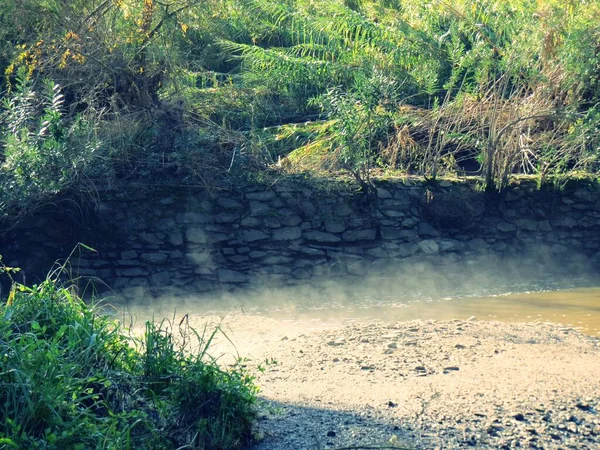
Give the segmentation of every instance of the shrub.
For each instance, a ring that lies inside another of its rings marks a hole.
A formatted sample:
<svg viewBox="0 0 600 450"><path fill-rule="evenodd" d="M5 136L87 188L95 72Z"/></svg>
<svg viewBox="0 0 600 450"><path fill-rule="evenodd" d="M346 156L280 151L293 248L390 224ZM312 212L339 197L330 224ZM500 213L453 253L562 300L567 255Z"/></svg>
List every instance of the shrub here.
<svg viewBox="0 0 600 450"><path fill-rule="evenodd" d="M251 376L238 367L224 372L206 353L218 330L200 334L187 327L180 328L179 342L171 322L147 323L142 339L134 338L116 321L100 313L96 306L87 305L70 289L49 279L33 288L15 284L4 304L0 305L0 448L58 449L62 448L151 449L177 448L236 449L251 438L256 390Z"/></svg>

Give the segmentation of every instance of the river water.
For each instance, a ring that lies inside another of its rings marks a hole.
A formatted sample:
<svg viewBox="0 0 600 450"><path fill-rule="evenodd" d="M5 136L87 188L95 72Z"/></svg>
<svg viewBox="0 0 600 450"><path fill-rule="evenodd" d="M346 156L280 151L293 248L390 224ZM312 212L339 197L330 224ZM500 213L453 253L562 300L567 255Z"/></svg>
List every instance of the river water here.
<svg viewBox="0 0 600 450"><path fill-rule="evenodd" d="M118 306L118 310L126 309L132 311L138 320L168 318L185 314L205 316L210 315L247 314L258 315L291 321L341 321L345 322L386 321L467 319L474 316L479 320L487 320L516 322L523 321L536 321L560 323L592 336L600 336L600 283L597 279L565 277L560 279L506 283L507 281L471 284L459 283L454 286L429 284L425 282L407 288L384 278L353 285L335 284L310 284L300 288L270 290L266 288L249 293L207 298L192 297L184 299L166 297L149 304L143 300Z"/></svg>

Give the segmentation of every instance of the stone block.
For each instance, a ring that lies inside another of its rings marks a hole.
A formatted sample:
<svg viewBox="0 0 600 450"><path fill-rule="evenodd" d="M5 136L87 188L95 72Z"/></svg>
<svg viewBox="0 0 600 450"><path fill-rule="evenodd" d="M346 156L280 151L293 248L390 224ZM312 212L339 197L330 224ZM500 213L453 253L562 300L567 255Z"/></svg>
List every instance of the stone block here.
<svg viewBox="0 0 600 450"><path fill-rule="evenodd" d="M258 192L248 193L245 195L246 199L251 200L265 201L269 201L274 199L276 198L276 194L272 191L265 191L261 192Z"/></svg>
<svg viewBox="0 0 600 450"><path fill-rule="evenodd" d="M430 224L426 222L419 222L418 226L417 227L419 236L424 237L436 237L440 235L440 232L437 230Z"/></svg>
<svg viewBox="0 0 600 450"><path fill-rule="evenodd" d="M177 214L176 219L177 223L190 224L207 223L211 221L211 218L207 215L202 213L196 212L186 212L184 213Z"/></svg>
<svg viewBox="0 0 600 450"><path fill-rule="evenodd" d="M219 268L217 272L219 282L226 283L244 283L249 280L249 276L247 274L237 271L223 268Z"/></svg>
<svg viewBox="0 0 600 450"><path fill-rule="evenodd" d="M529 219L520 219L516 221L520 229L527 231L537 231L537 227L538 225L537 221Z"/></svg>
<svg viewBox="0 0 600 450"><path fill-rule="evenodd" d="M302 231L300 227L294 226L296 227L288 227L277 229L273 231L273 240L292 240L299 239L302 235Z"/></svg>
<svg viewBox="0 0 600 450"><path fill-rule="evenodd" d="M243 227L247 227L252 228L262 225L262 220L258 218L254 217L245 217L240 221L240 225Z"/></svg>
<svg viewBox="0 0 600 450"><path fill-rule="evenodd" d="M241 239L245 242L252 242L269 239L269 237L267 234L259 230L253 229L248 230L242 231L241 235Z"/></svg>
<svg viewBox="0 0 600 450"><path fill-rule="evenodd" d="M268 204L258 201L251 201L250 204L250 215L254 217L257 216L262 216L267 215L274 211Z"/></svg>
<svg viewBox="0 0 600 450"><path fill-rule="evenodd" d="M330 233L340 233L345 231L347 227L346 228L346 224L342 221L330 220L325 220L324 223L326 231Z"/></svg>
<svg viewBox="0 0 600 450"><path fill-rule="evenodd" d="M426 254L432 254L437 253L440 251L440 247L436 241L430 239L426 240L420 241L418 245L421 251Z"/></svg>
<svg viewBox="0 0 600 450"><path fill-rule="evenodd" d="M335 213L336 215L341 217L345 217L349 216L353 214L353 210L347 202L340 202L342 203L338 203L335 207Z"/></svg>
<svg viewBox="0 0 600 450"><path fill-rule="evenodd" d="M121 254L120 255L123 260L129 260L137 258L138 254L136 251L132 250L128 250L121 252Z"/></svg>
<svg viewBox="0 0 600 450"><path fill-rule="evenodd" d="M197 244L206 244L208 241L206 233L203 228L191 228L186 231L186 241Z"/></svg>
<svg viewBox="0 0 600 450"><path fill-rule="evenodd" d="M514 224L507 222L502 221L504 222L499 222L496 226L497 229L502 232L513 232L517 230L517 226Z"/></svg>
<svg viewBox="0 0 600 450"><path fill-rule="evenodd" d="M374 240L377 234L377 230L373 228L369 229L355 230L349 230L343 233L342 237L344 241L350 242L361 241L367 241Z"/></svg>
<svg viewBox="0 0 600 450"><path fill-rule="evenodd" d="M317 231L308 231L303 234L304 238L310 241L325 243L336 243L341 241L342 239L338 236L332 233Z"/></svg>
<svg viewBox="0 0 600 450"><path fill-rule="evenodd" d="M223 212L219 213L214 216L214 222L220 224L226 224L233 223L237 221L241 218L241 214L238 212L234 211L230 211L228 212Z"/></svg>
<svg viewBox="0 0 600 450"><path fill-rule="evenodd" d="M147 262L152 264L161 265L165 263L169 259L167 254L155 252L156 253L144 253L139 257L143 260Z"/></svg>
<svg viewBox="0 0 600 450"><path fill-rule="evenodd" d="M299 216L295 214L290 214L292 215L286 215L282 217L281 216L280 222L281 220L282 225L286 226L291 227L299 225L302 221L302 220Z"/></svg>
<svg viewBox="0 0 600 450"><path fill-rule="evenodd" d="M161 286L168 285L170 282L170 277L171 279L169 272L163 271L164 272L160 272L152 274L150 278L151 278L152 284L156 286Z"/></svg>
<svg viewBox="0 0 600 450"><path fill-rule="evenodd" d="M279 255L271 255L265 257L261 260L262 264L271 265L278 265L285 264L289 263L293 261L293 258L288 257Z"/></svg>
<svg viewBox="0 0 600 450"><path fill-rule="evenodd" d="M241 209L243 206L240 202L234 199L227 197L219 197L217 200L217 205L226 210L234 210Z"/></svg>
<svg viewBox="0 0 600 450"><path fill-rule="evenodd" d="M176 231L169 233L167 238L169 243L174 246L178 246L183 244L183 237L181 232L179 231Z"/></svg>

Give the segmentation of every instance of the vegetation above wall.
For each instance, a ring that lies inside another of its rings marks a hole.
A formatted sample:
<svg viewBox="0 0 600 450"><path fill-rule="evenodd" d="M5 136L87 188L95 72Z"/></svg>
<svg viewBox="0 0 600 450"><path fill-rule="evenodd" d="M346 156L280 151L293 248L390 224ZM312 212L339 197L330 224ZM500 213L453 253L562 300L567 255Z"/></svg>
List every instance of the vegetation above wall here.
<svg viewBox="0 0 600 450"><path fill-rule="evenodd" d="M0 160L0 212L4 217L25 215L60 192L80 193L142 180L211 185L217 180L269 173L350 173L368 190L373 169L435 178L446 175L477 174L487 188L502 189L514 173L532 174L543 180L580 171L596 173L600 134L600 44L600 1L514 0L417 0L405 3L399 0L188 0L175 2L152 0L6 0L0 6L0 57L2 108Z"/></svg>

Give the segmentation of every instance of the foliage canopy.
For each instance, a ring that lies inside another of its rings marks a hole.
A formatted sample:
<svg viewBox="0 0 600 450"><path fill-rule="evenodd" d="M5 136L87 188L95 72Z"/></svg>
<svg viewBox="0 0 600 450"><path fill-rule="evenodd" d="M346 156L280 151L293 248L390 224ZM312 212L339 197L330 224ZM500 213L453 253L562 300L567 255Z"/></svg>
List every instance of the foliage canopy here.
<svg viewBox="0 0 600 450"><path fill-rule="evenodd" d="M71 189L89 192L119 183L145 179L210 184L225 177L266 171L348 171L364 182L373 168L427 176L479 174L487 187L501 189L514 173L535 174L542 180L563 177L576 169L596 173L599 144L600 52L600 1L508 0L330 0L187 0L180 2L152 0L6 0L0 6L0 63L3 104L0 167L0 209L5 216L31 210L54 194Z"/></svg>

